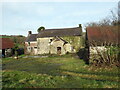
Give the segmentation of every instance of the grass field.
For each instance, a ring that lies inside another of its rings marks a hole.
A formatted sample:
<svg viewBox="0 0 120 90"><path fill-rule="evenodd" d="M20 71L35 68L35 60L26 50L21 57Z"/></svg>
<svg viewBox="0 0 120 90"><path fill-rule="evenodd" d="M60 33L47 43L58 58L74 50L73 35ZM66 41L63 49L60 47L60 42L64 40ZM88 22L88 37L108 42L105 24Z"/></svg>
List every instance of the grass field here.
<svg viewBox="0 0 120 90"><path fill-rule="evenodd" d="M12 58L6 58L2 59L3 68L3 72L2 74L3 76L3 80L2 84L4 88L118 88L119 84L119 73L117 68L100 68L92 67L88 65L87 66L83 60L81 60L73 55L65 55L63 56L53 56L41 58L22 58L22 57L17 60Z"/></svg>

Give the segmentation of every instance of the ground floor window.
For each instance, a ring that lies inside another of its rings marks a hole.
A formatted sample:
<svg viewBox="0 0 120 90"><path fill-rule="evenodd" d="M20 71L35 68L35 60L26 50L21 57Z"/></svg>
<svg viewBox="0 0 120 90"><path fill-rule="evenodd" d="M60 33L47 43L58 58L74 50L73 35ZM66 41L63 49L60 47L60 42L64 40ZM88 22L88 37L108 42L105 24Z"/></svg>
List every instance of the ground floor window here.
<svg viewBox="0 0 120 90"><path fill-rule="evenodd" d="M33 47L36 49L37 49L37 47Z"/></svg>

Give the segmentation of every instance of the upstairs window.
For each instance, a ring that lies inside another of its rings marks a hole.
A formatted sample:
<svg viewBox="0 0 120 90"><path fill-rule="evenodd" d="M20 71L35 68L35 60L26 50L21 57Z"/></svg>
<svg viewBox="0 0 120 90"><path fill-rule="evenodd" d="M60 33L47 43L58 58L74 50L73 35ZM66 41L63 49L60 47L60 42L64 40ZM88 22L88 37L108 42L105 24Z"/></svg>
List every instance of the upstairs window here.
<svg viewBox="0 0 120 90"><path fill-rule="evenodd" d="M54 40L52 39L50 39L49 42L50 43Z"/></svg>

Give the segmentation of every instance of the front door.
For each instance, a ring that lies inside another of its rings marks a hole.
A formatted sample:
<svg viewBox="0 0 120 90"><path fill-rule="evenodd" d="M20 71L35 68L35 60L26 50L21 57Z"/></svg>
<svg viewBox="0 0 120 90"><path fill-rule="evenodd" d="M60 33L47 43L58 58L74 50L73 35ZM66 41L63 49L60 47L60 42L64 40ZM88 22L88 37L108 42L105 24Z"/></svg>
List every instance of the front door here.
<svg viewBox="0 0 120 90"><path fill-rule="evenodd" d="M61 47L57 47L57 54L60 55L61 53Z"/></svg>

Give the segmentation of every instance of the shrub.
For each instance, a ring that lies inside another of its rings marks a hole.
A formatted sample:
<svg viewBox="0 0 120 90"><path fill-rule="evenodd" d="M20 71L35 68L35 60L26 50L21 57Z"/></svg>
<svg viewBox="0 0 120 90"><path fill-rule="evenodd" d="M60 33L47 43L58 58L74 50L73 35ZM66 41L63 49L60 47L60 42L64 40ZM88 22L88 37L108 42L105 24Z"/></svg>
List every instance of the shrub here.
<svg viewBox="0 0 120 90"><path fill-rule="evenodd" d="M93 48L92 46L91 49L93 49L97 52L95 53L90 53L90 61L93 65L98 66L115 66L120 67L119 57L120 51L120 47L118 45L108 44L110 45L106 44L103 45L102 43L102 46L99 47L104 47L101 51L95 43Z"/></svg>

